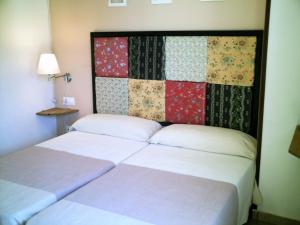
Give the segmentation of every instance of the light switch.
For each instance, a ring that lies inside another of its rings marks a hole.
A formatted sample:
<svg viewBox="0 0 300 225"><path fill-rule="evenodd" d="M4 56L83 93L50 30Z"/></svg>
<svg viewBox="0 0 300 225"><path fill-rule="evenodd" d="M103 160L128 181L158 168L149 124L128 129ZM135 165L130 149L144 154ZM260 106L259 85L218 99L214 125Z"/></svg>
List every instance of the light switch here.
<svg viewBox="0 0 300 225"><path fill-rule="evenodd" d="M71 106L75 105L75 98L73 97L63 97L63 105L67 106Z"/></svg>

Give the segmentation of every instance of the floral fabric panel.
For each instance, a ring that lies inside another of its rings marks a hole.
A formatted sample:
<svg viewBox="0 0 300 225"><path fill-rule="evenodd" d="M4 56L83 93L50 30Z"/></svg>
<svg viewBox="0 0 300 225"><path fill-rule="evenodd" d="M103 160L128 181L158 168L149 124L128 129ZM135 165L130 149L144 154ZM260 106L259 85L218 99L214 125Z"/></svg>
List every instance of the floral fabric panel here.
<svg viewBox="0 0 300 225"><path fill-rule="evenodd" d="M147 80L129 79L128 87L129 91L129 115L150 119L158 121L165 121L165 81Z"/></svg>
<svg viewBox="0 0 300 225"><path fill-rule="evenodd" d="M256 37L208 37L208 53L207 76L207 82L215 84L235 85L242 86L252 86L254 81L255 56L256 44Z"/></svg>
<svg viewBox="0 0 300 225"><path fill-rule="evenodd" d="M206 81L207 50L207 37L166 37L166 80L188 81L192 81L199 82Z"/></svg>
<svg viewBox="0 0 300 225"><path fill-rule="evenodd" d="M205 105L206 87L206 83L194 82L167 81L166 82L166 121L175 123L194 124L205 124Z"/></svg>
<svg viewBox="0 0 300 225"><path fill-rule="evenodd" d="M94 51L96 76L107 77L124 77L124 78L128 77L128 37L114 37L112 38L95 38L95 47Z"/></svg>
<svg viewBox="0 0 300 225"><path fill-rule="evenodd" d="M152 37L129 37L129 77L134 79L157 80L165 80L165 54L164 56L165 48L165 44L164 37L150 36Z"/></svg>
<svg viewBox="0 0 300 225"><path fill-rule="evenodd" d="M229 85L207 84L206 99L206 125L230 128L240 130L244 132L249 133L250 129L251 119L251 113L252 89L251 87L235 86Z"/></svg>
<svg viewBox="0 0 300 225"><path fill-rule="evenodd" d="M119 114L123 114L128 115L128 79L126 78L112 78L100 77L96 77L95 83L96 89L96 100L97 112L100 113Z"/></svg>

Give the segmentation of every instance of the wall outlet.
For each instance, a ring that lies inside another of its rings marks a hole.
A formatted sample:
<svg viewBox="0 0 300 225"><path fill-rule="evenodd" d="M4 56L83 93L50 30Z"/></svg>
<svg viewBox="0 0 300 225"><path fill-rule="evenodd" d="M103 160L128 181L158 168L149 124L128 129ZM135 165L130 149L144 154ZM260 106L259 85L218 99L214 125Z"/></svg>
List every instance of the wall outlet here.
<svg viewBox="0 0 300 225"><path fill-rule="evenodd" d="M67 106L71 106L75 105L75 98L73 97L63 97L63 105Z"/></svg>
<svg viewBox="0 0 300 225"><path fill-rule="evenodd" d="M73 131L73 127L69 125L65 125L65 132L69 132Z"/></svg>

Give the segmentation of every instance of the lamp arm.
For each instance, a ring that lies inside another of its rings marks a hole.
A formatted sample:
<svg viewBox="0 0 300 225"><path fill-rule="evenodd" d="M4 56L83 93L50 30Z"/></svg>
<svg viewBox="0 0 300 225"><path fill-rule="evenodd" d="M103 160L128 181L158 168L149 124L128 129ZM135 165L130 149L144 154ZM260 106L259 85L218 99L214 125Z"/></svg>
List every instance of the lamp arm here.
<svg viewBox="0 0 300 225"><path fill-rule="evenodd" d="M52 80L50 79L55 79L55 75L52 74L48 74L48 81Z"/></svg>
<svg viewBox="0 0 300 225"><path fill-rule="evenodd" d="M71 82L72 78L70 73L64 73L66 74L55 76L57 75L53 75L49 74L48 76L48 80L55 79L60 77L64 77L64 80L68 82L67 83Z"/></svg>

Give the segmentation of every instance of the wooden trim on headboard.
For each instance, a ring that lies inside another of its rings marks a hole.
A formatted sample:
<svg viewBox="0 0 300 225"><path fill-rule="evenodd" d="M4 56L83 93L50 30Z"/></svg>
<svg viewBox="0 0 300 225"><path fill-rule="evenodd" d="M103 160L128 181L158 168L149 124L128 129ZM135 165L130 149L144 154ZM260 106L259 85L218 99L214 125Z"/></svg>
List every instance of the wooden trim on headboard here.
<svg viewBox="0 0 300 225"><path fill-rule="evenodd" d="M253 99L258 99L258 101L253 101L252 113L250 114L252 115L251 122L251 134L256 134L255 137L257 138L258 119L259 111L260 91L260 83L262 79L261 74L261 60L262 52L263 38L263 34L262 32L260 36L257 36L256 54L255 63L255 76L253 88L254 88L253 93Z"/></svg>
<svg viewBox="0 0 300 225"><path fill-rule="evenodd" d="M262 140L263 122L264 106L265 84L266 78L267 56L268 43L269 33L270 10L271 6L271 0L267 0L266 5L265 19L265 23L263 39L262 55L260 72L261 76L260 81L259 100L258 113L257 134L257 153L256 168L257 166L256 175L256 179L259 184L260 163L261 154Z"/></svg>
<svg viewBox="0 0 300 225"><path fill-rule="evenodd" d="M98 36L96 34L98 33L91 32L90 35L91 58L92 74L92 88L93 104L93 113L97 113L96 106L96 93L95 88L96 90L95 83L95 76L96 78L95 69L95 65L94 61L95 63L94 50L94 41L93 43L94 37Z"/></svg>
<svg viewBox="0 0 300 225"><path fill-rule="evenodd" d="M107 32L91 32L90 35L92 40L95 37L119 37L138 36L257 36L261 35L262 31L263 30L219 30L217 31L213 30L209 30L199 31L192 30L188 31L129 31Z"/></svg>

